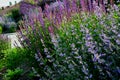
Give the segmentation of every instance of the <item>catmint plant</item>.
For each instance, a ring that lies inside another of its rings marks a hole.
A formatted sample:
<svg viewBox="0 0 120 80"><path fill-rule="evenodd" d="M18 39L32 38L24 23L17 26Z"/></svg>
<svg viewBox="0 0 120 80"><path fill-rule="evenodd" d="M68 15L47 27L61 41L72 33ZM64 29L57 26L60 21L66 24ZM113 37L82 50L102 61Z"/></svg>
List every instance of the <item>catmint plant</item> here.
<svg viewBox="0 0 120 80"><path fill-rule="evenodd" d="M78 79L82 80L111 79L119 79L120 69L119 61L120 59L120 46L119 48L120 42L120 29L119 31L120 26L119 21L120 23L120 11L118 7L116 6L111 6L109 13L106 13L105 8L104 1L102 0L101 1L97 0L80 0L80 8L77 4L77 0L64 0L62 5L60 1L57 1L58 6L57 7L46 4L44 12L40 7L37 7L33 10L28 11L27 15L24 18L23 23L20 27L20 35L23 40L20 40L20 41L24 48L28 50L30 55L34 55L35 58L38 66L33 65L34 69L41 79L51 79L60 80L69 79L73 80ZM86 4L88 3L89 5Z"/></svg>

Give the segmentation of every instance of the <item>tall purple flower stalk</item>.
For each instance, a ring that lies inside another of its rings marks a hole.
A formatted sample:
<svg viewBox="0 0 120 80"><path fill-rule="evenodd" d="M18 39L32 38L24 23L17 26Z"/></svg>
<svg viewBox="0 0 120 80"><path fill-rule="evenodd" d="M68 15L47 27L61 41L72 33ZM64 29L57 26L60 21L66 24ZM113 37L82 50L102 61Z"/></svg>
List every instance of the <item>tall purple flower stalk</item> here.
<svg viewBox="0 0 120 80"><path fill-rule="evenodd" d="M23 32L21 29L20 34L24 40L25 41L21 41L24 47L27 47L31 54L35 55L35 57L39 65L38 71L42 79L60 79L66 77L70 79L79 79L84 80L93 79L103 79L112 78L112 75L118 76L119 71L119 64L118 64L112 59L118 54L114 54L120 52L119 43L120 43L120 39L119 31L117 31L119 27L120 26L114 26L116 25L118 21L114 20L114 17L118 18L118 16L111 13L110 12L110 16L109 16L104 17L102 13L104 13L103 8L103 3L98 0L88 0L80 0L81 7L83 12L86 11L93 11L94 13L90 15L91 14L81 14L78 12L78 8L76 0L70 1L72 0L64 0L62 5L60 1L58 1L54 4L50 5L46 4L44 13L41 9L37 7L37 8L29 12L24 22L25 24L23 25L24 29ZM111 31L114 34L110 34ZM105 18L109 17L109 19ZM108 21L108 23L106 22L104 21ZM116 67L116 65L118 65L118 67ZM112 66L114 66L111 70ZM72 27L70 26L73 25ZM82 25L84 26L79 26Z"/></svg>
<svg viewBox="0 0 120 80"><path fill-rule="evenodd" d="M80 0L81 7L83 11L86 11L86 7L85 0Z"/></svg>
<svg viewBox="0 0 120 80"><path fill-rule="evenodd" d="M93 0L88 0L88 8L90 12L93 11Z"/></svg>
<svg viewBox="0 0 120 80"><path fill-rule="evenodd" d="M36 6L26 2L22 1L20 4L20 10L21 14L25 15L29 15L28 14L30 10L34 10L36 7Z"/></svg>

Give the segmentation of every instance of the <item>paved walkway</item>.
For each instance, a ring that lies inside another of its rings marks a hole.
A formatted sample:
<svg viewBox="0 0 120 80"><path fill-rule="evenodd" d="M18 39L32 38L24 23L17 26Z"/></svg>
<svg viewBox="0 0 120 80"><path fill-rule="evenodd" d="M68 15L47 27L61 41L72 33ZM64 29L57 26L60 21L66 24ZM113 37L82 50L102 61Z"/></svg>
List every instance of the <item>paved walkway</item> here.
<svg viewBox="0 0 120 80"><path fill-rule="evenodd" d="M18 40L17 33L6 33L8 34L3 34L4 36L8 38L11 44L11 48L20 47L21 47L21 45L19 41Z"/></svg>
<svg viewBox="0 0 120 80"><path fill-rule="evenodd" d="M0 8L10 6L16 5L15 4L20 2L22 0L0 0Z"/></svg>

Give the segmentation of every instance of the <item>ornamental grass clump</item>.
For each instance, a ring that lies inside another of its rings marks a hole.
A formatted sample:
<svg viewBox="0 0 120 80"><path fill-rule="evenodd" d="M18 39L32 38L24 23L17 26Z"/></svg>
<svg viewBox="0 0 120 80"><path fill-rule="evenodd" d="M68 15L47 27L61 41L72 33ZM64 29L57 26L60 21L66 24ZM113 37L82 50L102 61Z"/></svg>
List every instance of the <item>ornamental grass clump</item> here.
<svg viewBox="0 0 120 80"><path fill-rule="evenodd" d="M120 62L119 64L120 58L120 29L119 31L120 25L120 12L119 8L115 5L113 6L109 9L109 13L105 13L103 7L96 5L96 4L95 0L93 4L94 9L92 13L81 11L81 10L76 4L76 0L71 1L67 0L63 0L64 5L59 5L59 7L52 10L53 11L49 10L50 6L46 4L44 14L41 9L42 8L37 8L36 10L32 11L30 11L28 16L25 16L24 20L20 27L21 29L20 34L18 34L22 37L22 41L20 37L20 41L24 48L29 51L29 55L34 56L35 56L36 62L39 64L33 65L32 69L34 73L41 79L65 80L73 80L78 79L82 80L111 79L119 79L120 71ZM35 66L38 65L37 67Z"/></svg>

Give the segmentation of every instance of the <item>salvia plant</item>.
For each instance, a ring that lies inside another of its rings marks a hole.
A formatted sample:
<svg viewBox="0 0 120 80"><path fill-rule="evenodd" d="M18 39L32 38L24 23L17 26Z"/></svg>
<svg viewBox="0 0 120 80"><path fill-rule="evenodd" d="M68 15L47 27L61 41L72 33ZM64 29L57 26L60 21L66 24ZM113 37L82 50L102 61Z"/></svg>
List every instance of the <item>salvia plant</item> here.
<svg viewBox="0 0 120 80"><path fill-rule="evenodd" d="M44 12L43 13L40 7L33 10L30 10L28 15L27 15L23 18L23 22L21 22L19 35L19 39L24 48L28 51L29 51L29 55L31 55L35 57L38 66L33 65L32 69L35 74L41 79L45 80L49 79L56 80L94 80L98 79L103 80L119 80L120 70L120 28L120 11L118 6L114 4L114 5L109 6L111 7L106 9L105 8L104 2L99 2L99 6L98 3L99 0L88 0L89 2L89 7L86 7L86 3L84 0L80 0L81 6L77 5L77 0L63 0L63 5L59 0L57 1L58 5L56 7L50 8L52 7L46 4Z"/></svg>
<svg viewBox="0 0 120 80"><path fill-rule="evenodd" d="M29 10L37 8L36 7L36 6L32 4L22 1L20 7L20 13L24 15L28 15Z"/></svg>

